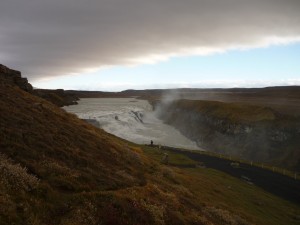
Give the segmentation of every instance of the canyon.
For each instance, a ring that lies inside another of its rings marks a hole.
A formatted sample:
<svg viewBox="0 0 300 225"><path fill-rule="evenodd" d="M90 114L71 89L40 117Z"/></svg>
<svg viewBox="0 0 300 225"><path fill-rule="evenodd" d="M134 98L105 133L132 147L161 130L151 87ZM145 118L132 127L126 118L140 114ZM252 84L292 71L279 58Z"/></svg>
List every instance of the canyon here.
<svg viewBox="0 0 300 225"><path fill-rule="evenodd" d="M207 150L246 160L285 167L295 170L300 170L300 153L299 149L300 143L300 118L282 114L268 107L237 103L227 103L214 101L192 100L176 100L169 104L161 104L159 109L161 119L179 130L190 139L197 142L198 146Z"/></svg>

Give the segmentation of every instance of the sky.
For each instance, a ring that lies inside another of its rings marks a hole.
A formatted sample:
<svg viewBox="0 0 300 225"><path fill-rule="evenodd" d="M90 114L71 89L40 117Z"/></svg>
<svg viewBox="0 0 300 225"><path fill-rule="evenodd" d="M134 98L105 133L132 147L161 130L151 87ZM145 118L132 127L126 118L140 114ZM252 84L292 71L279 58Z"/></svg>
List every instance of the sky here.
<svg viewBox="0 0 300 225"><path fill-rule="evenodd" d="M118 91L128 89L172 88L191 87L207 88L212 87L259 87L285 85L300 85L300 0L294 0L165 0L90 0L86 1L74 0L2 0L0 10L0 63L20 71L35 87L57 89L55 88L90 90Z"/></svg>

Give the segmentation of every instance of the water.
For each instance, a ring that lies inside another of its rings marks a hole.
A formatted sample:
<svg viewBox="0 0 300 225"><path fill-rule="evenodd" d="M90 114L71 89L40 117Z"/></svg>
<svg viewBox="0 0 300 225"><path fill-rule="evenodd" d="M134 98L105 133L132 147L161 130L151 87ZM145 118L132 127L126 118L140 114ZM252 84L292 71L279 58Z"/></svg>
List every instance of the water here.
<svg viewBox="0 0 300 225"><path fill-rule="evenodd" d="M130 98L82 98L77 105L68 106L63 108L67 111L75 114L82 119L94 119L98 121L102 129L119 137L140 144L149 144L151 139L156 144L166 145L168 146L185 148L190 149L199 149L195 142L191 141L174 128L164 123L156 117L151 105L147 101Z"/></svg>

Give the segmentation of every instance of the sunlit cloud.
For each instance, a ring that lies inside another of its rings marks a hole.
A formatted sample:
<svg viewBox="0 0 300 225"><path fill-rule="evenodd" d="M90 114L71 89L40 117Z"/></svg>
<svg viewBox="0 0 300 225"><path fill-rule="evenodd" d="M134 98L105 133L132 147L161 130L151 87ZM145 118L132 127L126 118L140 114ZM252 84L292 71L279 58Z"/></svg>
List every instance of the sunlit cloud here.
<svg viewBox="0 0 300 225"><path fill-rule="evenodd" d="M151 64L167 60L173 57L196 55L204 56L214 54L220 54L230 50L256 48L293 43L300 41L300 1L290 0L281 1L267 0L253 0L249 1L231 0L214 1L208 0L154 0L150 1L142 0L115 0L111 1L99 0L92 0L85 4L78 0L54 0L50 1L28 0L12 0L1 2L0 15L0 62L10 67L20 70L32 81L47 77L54 77L79 74L94 71L104 67L120 65L131 66L142 64Z"/></svg>

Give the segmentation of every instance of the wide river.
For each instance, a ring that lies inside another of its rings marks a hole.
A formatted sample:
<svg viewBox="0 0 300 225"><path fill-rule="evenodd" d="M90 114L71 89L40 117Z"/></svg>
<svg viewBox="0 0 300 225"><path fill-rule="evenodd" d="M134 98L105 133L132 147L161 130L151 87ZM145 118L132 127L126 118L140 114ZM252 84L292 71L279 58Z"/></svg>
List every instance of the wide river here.
<svg viewBox="0 0 300 225"><path fill-rule="evenodd" d="M119 137L140 144L149 144L152 139L154 144L158 144L189 149L199 149L195 142L191 141L174 128L164 123L156 117L156 113L152 110L152 106L147 101L130 98L82 98L77 105L67 106L63 108L67 111L75 114L82 119L93 119L98 121L102 129Z"/></svg>

